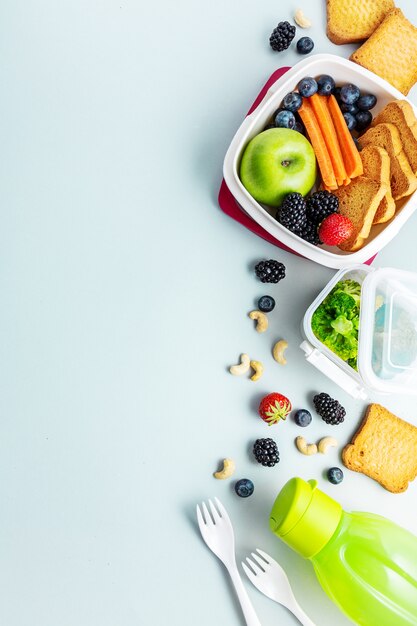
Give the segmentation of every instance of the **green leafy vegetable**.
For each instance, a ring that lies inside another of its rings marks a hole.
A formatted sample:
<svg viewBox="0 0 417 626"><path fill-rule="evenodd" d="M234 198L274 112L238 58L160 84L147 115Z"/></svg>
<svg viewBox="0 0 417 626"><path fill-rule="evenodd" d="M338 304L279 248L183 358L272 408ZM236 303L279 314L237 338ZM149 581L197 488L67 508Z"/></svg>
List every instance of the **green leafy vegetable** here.
<svg viewBox="0 0 417 626"><path fill-rule="evenodd" d="M337 283L313 314L311 325L314 335L332 351L349 364L352 368L357 369L358 338L361 285L354 280L346 279Z"/></svg>

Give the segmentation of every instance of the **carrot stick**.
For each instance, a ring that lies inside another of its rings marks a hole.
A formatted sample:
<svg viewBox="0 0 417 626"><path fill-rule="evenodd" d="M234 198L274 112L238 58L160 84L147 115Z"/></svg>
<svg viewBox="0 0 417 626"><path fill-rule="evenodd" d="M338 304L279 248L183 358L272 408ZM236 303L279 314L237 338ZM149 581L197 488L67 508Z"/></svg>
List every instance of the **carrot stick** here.
<svg viewBox="0 0 417 626"><path fill-rule="evenodd" d="M316 93L309 98L309 102L311 105L316 117L329 153L335 176L338 186L342 186L344 182L348 177L345 168L343 158L335 128L327 106L327 96L323 96Z"/></svg>
<svg viewBox="0 0 417 626"><path fill-rule="evenodd" d="M330 95L327 100L327 104L339 141L339 145L341 146L345 167L348 177L353 178L363 174L363 165L358 151L354 142L351 134L347 126L341 110L334 96Z"/></svg>
<svg viewBox="0 0 417 626"><path fill-rule="evenodd" d="M302 105L298 111L303 122L314 150L319 167L323 182L326 188L334 190L338 188L331 160L324 139L314 112L307 98L303 98L303 102Z"/></svg>

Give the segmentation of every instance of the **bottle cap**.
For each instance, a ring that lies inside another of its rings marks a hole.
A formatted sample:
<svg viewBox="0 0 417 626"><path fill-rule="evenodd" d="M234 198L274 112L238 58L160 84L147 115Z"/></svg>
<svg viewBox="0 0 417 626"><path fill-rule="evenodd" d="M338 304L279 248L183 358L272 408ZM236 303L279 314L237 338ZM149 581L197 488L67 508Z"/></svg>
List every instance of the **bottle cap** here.
<svg viewBox="0 0 417 626"><path fill-rule="evenodd" d="M317 481L313 480L305 481L300 478L296 477L289 480L284 486L278 495L273 506L270 517L270 527L273 532L292 548L306 558L310 558L317 554L328 542L333 535L340 521L342 514L342 508L340 504L317 488Z"/></svg>

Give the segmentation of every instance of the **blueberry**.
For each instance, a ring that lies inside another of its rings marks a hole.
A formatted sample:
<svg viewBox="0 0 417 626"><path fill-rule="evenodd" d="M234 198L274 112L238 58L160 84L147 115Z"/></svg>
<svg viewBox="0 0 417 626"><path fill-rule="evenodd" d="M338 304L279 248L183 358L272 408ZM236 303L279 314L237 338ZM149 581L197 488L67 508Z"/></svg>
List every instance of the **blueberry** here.
<svg viewBox="0 0 417 626"><path fill-rule="evenodd" d="M318 89L318 93L321 95L325 95L327 96L331 94L335 88L335 81L331 76L327 75L322 75L317 79Z"/></svg>
<svg viewBox="0 0 417 626"><path fill-rule="evenodd" d="M339 86L340 87L335 87L333 91L333 95L334 95L337 101L340 101L340 95L341 87Z"/></svg>
<svg viewBox="0 0 417 626"><path fill-rule="evenodd" d="M293 130L294 130L302 134L306 133L305 132L305 129L303 125L299 122L297 120L293 128Z"/></svg>
<svg viewBox="0 0 417 626"><path fill-rule="evenodd" d="M313 49L314 47L314 43L312 39L310 37L304 36L297 41L296 48L297 46L297 51L301 54L306 54L310 53Z"/></svg>
<svg viewBox="0 0 417 626"><path fill-rule="evenodd" d="M284 98L282 102L282 108L286 110L290 111L294 113L301 107L302 103L302 98L299 93L295 92L289 92Z"/></svg>
<svg viewBox="0 0 417 626"><path fill-rule="evenodd" d="M377 99L375 95L371 94L366 94L368 95L363 95L359 97L356 103L359 109L363 111L367 111L371 109L376 105Z"/></svg>
<svg viewBox="0 0 417 626"><path fill-rule="evenodd" d="M311 423L312 419L311 413L308 410L304 409L300 409L295 412L294 416L294 420L297 425L301 427L305 427L309 425Z"/></svg>
<svg viewBox="0 0 417 626"><path fill-rule="evenodd" d="M355 85L350 83L343 85L340 91L340 100L346 104L353 104L357 101L360 96L360 92L359 88Z"/></svg>
<svg viewBox="0 0 417 626"><path fill-rule="evenodd" d="M349 130L353 130L356 126L357 122L356 123L356 118L350 113L346 112L342 114L346 122L347 126Z"/></svg>
<svg viewBox="0 0 417 626"><path fill-rule="evenodd" d="M338 484L342 482L344 477L343 471L339 468L337 467L333 467L328 470L327 475L329 481L333 484Z"/></svg>
<svg viewBox="0 0 417 626"><path fill-rule="evenodd" d="M347 112L353 114L351 115L355 115L357 114L359 110L356 104L351 104L340 103L340 108L342 111L343 112Z"/></svg>
<svg viewBox="0 0 417 626"><path fill-rule="evenodd" d="M368 127L372 121L372 113L369 111L359 111L356 115L356 130L361 131Z"/></svg>
<svg viewBox="0 0 417 626"><path fill-rule="evenodd" d="M254 486L253 482L249 479L241 479L236 482L235 487L235 491L237 495L243 498L244 498L248 497L252 495L254 491Z"/></svg>
<svg viewBox="0 0 417 626"><path fill-rule="evenodd" d="M291 111L283 110L276 115L275 120L275 126L278 127L287 128L292 129L294 126L296 121L294 115Z"/></svg>
<svg viewBox="0 0 417 626"><path fill-rule="evenodd" d="M263 312L270 312L274 309L275 305L275 301L273 297L266 295L259 298L258 303L258 309Z"/></svg>
<svg viewBox="0 0 417 626"><path fill-rule="evenodd" d="M318 88L317 83L314 78L310 77L305 77L300 80L297 86L300 94L304 97L309 97L316 93Z"/></svg>

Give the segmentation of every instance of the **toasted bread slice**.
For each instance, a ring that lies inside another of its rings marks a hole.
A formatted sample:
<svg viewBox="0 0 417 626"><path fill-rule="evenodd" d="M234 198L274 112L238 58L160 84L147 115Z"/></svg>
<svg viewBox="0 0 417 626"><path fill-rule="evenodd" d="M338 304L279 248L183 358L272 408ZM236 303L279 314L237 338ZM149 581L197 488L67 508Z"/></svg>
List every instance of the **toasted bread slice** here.
<svg viewBox="0 0 417 626"><path fill-rule="evenodd" d="M372 126L382 123L391 123L395 125L399 132L403 146L404 151L408 159L414 175L417 175L417 119L413 108L409 102L405 100L397 100L389 103L374 119Z"/></svg>
<svg viewBox="0 0 417 626"><path fill-rule="evenodd" d="M374 224L383 223L394 217L396 206L391 193L390 184L390 159L386 150L380 147L369 144L363 148L360 154L362 160L364 171L364 176L383 184L387 187L387 191L376 211L373 221Z"/></svg>
<svg viewBox="0 0 417 626"><path fill-rule="evenodd" d="M339 212L343 215L347 216L352 222L354 227L354 231L351 237L347 240L339 245L339 248L345 251L354 251L360 249L363 245L370 232L376 212L380 204L388 189L387 185L364 176L360 176L352 180L350 184L339 188L333 192L339 199Z"/></svg>
<svg viewBox="0 0 417 626"><path fill-rule="evenodd" d="M351 55L350 59L378 75L389 82L401 92L406 95L417 80L417 28L407 20L400 9L394 8L387 13L384 19L369 38ZM346 3L346 7L350 7L350 3Z"/></svg>
<svg viewBox="0 0 417 626"><path fill-rule="evenodd" d="M370 36L376 28L383 20L389 10L395 7L393 0L375 0L371 1L357 0L351 0L347 3L346 0L327 0L327 36L334 44L342 44L362 41Z"/></svg>
<svg viewBox="0 0 417 626"><path fill-rule="evenodd" d="M409 195L417 189L417 178L413 173L412 169L403 149L399 132L396 126L390 123L382 123L368 129L359 139L361 145L364 147L370 144L384 148L388 153L390 158L391 172L390 182L392 195L395 200Z"/></svg>
<svg viewBox="0 0 417 626"><path fill-rule="evenodd" d="M400 493L407 489L409 483L417 477L417 428L409 423L399 418L379 404L369 404L364 420L350 443L343 449L342 456L343 462L347 468L364 474L379 482L384 488L393 493Z"/></svg>

